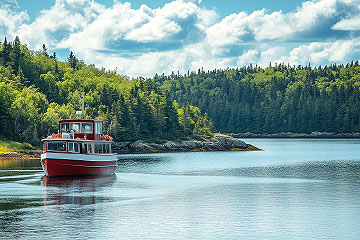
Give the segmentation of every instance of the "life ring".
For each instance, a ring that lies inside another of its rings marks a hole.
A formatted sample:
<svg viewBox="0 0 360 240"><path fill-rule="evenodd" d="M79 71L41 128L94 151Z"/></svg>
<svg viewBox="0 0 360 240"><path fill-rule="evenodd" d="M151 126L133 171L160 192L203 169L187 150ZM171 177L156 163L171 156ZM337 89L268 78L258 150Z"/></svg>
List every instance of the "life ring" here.
<svg viewBox="0 0 360 240"><path fill-rule="evenodd" d="M61 139L61 134L60 133L56 134L53 133L50 138L53 139Z"/></svg>
<svg viewBox="0 0 360 240"><path fill-rule="evenodd" d="M106 141L111 141L114 139L112 137L108 135L105 135L103 136Z"/></svg>

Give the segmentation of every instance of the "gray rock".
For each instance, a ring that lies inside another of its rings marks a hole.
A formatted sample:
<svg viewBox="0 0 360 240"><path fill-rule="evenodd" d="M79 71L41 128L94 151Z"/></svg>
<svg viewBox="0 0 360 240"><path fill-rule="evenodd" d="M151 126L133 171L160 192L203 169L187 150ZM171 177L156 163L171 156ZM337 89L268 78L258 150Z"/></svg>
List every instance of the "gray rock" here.
<svg viewBox="0 0 360 240"><path fill-rule="evenodd" d="M113 142L112 145L112 151L115 152L120 152L125 150L129 150L129 144L130 146L131 142Z"/></svg>
<svg viewBox="0 0 360 240"><path fill-rule="evenodd" d="M1 154L0 155L0 156L9 157L14 156L18 156L21 154L17 152L6 152Z"/></svg>
<svg viewBox="0 0 360 240"><path fill-rule="evenodd" d="M118 147L121 148L126 147L132 142L115 142L113 143L114 147Z"/></svg>
<svg viewBox="0 0 360 240"><path fill-rule="evenodd" d="M164 144L163 145L164 148L167 149L178 149L184 146L182 145L184 144L173 142L174 141L169 141Z"/></svg>
<svg viewBox="0 0 360 240"><path fill-rule="evenodd" d="M240 148L244 149L248 147L246 143L240 140L226 135L220 134L216 134L212 139L208 139L203 141L194 140L180 141L182 142L168 141L165 144L147 143L141 140L138 140L134 142L117 142L113 144L113 152L146 152L169 151L195 151L199 150L220 151L224 151L231 150L235 148Z"/></svg>
<svg viewBox="0 0 360 240"><path fill-rule="evenodd" d="M151 143L146 143L147 145L154 149L161 150L165 149L163 148L165 147L161 144Z"/></svg>
<svg viewBox="0 0 360 240"><path fill-rule="evenodd" d="M29 151L28 151L24 154L31 155L38 155L42 153L42 150L31 150Z"/></svg>
<svg viewBox="0 0 360 240"><path fill-rule="evenodd" d="M199 148L201 144L200 145L199 141L194 140L190 140L188 141L184 141L182 142L187 149L192 149L190 150L194 149Z"/></svg>
<svg viewBox="0 0 360 240"><path fill-rule="evenodd" d="M138 140L134 142L129 145L130 149L139 150L153 150L155 149L143 141L142 140Z"/></svg>
<svg viewBox="0 0 360 240"><path fill-rule="evenodd" d="M204 149L213 150L221 150L224 148L217 142L212 141L208 141L203 143L203 147Z"/></svg>
<svg viewBox="0 0 360 240"><path fill-rule="evenodd" d="M227 135L219 134L214 134L216 135L212 138L212 142L217 143L222 147L226 149L235 148L246 148L247 146L247 144L245 142Z"/></svg>

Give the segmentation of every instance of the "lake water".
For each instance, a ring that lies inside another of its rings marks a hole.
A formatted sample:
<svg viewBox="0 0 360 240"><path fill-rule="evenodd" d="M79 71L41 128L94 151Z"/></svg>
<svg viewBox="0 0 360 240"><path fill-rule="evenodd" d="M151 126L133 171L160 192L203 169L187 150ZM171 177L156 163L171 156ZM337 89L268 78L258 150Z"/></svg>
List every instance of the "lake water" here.
<svg viewBox="0 0 360 240"><path fill-rule="evenodd" d="M0 161L0 239L211 239L360 239L360 139L246 139L247 142L265 150L254 152L221 152L173 153L130 155L121 156L117 173L109 177L75 179L45 178L38 160Z"/></svg>

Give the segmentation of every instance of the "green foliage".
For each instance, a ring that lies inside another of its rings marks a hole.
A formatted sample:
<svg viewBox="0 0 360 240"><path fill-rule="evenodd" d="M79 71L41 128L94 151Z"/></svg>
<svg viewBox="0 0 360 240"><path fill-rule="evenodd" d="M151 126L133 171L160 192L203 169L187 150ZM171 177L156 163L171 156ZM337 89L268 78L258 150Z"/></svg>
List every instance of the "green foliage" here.
<svg viewBox="0 0 360 240"><path fill-rule="evenodd" d="M186 135L194 135L199 136L203 138L209 138L213 136L213 125L212 121L208 119L208 116L206 112L205 115L202 115L199 108L191 105L184 105L183 107L178 109L179 122L183 128L183 134ZM176 107L178 105L176 101L175 102Z"/></svg>
<svg viewBox="0 0 360 240"><path fill-rule="evenodd" d="M26 152L30 150L37 150L37 148L28 143L22 143L10 141L0 141L0 153L8 152L12 151L17 152Z"/></svg>
<svg viewBox="0 0 360 240"><path fill-rule="evenodd" d="M67 62L58 61L56 54L48 54L45 44L39 51L31 51L16 38L13 42L4 41L0 47L0 138L30 143L38 146L41 138L57 131L58 119L75 118L75 110L81 110L82 94L85 93L85 102L84 117L103 120L105 133L112 135L117 141L129 141L140 139L160 142L164 139L184 139L192 137L201 139L211 137L214 129L224 132L252 132L257 133L330 131L335 132L360 132L360 67L358 62L341 65L335 65L313 68L309 67L276 65L265 69L251 66L237 69L217 70L205 72L201 70L183 75L176 74L156 76L151 79L130 79L114 72L96 68L92 65L86 65L71 52Z"/></svg>
<svg viewBox="0 0 360 240"><path fill-rule="evenodd" d="M203 117L199 117L195 125L193 132L194 135L200 136L204 138L209 138L213 136L212 130L213 126L212 121L208 119L208 116L206 112L205 115Z"/></svg>
<svg viewBox="0 0 360 240"><path fill-rule="evenodd" d="M13 126L13 135L14 139L16 139L34 144L37 144L38 142L39 135L44 135L39 131L41 126L42 118L43 113L45 113L48 106L48 102L45 95L41 93L37 92L37 90L31 87L26 87L17 93L16 98L11 105L11 116L13 116L13 120L11 125Z"/></svg>
<svg viewBox="0 0 360 240"><path fill-rule="evenodd" d="M292 67L281 64L274 67L263 68L250 66L236 69L192 72L184 75L157 76L153 77L153 83L169 92L172 99L174 99L181 105L189 103L198 107L207 113L212 120L217 130L230 133L243 132L265 133L288 132L300 132L309 133L314 131L343 132L360 132L360 67L357 61L345 65L334 65L316 68L297 66ZM194 122L187 120L188 114L180 110L180 120L184 127L183 132L188 133L194 130ZM200 121L197 126L196 134L206 135Z"/></svg>
<svg viewBox="0 0 360 240"><path fill-rule="evenodd" d="M8 43L6 38L0 49L0 138L26 142L39 145L40 139L52 133L57 132L59 119L76 118L75 111L82 108L82 94L85 93L85 102L84 117L92 119L101 119L104 123L104 132L111 135L118 141L127 141L140 139L161 141L165 139L173 139L186 138L197 133L203 136L211 136L207 129L208 119L201 114L198 108L191 106L197 111L189 117L188 121L193 123L189 131L183 132L183 127L178 114L178 106L174 105L173 101L169 93L158 87L149 79L136 79L130 80L111 71L96 68L92 65L86 65L71 52L67 62L58 61L55 53L49 56L45 44L39 51L32 51L22 44L17 36L15 41Z"/></svg>

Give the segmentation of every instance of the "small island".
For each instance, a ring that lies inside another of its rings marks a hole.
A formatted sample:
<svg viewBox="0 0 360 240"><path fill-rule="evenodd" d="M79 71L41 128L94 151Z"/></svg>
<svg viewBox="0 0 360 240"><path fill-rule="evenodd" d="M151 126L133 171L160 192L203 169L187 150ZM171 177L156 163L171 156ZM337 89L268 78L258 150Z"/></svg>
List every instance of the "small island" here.
<svg viewBox="0 0 360 240"><path fill-rule="evenodd" d="M113 147L114 152L123 153L145 153L168 152L185 152L192 151L190 152L203 151L247 151L262 150L252 145L248 144L241 140L222 134L217 133L211 138L206 139L202 140L193 140L195 139L180 141L167 141L163 143L148 143L142 140L138 140L134 142L114 142Z"/></svg>

